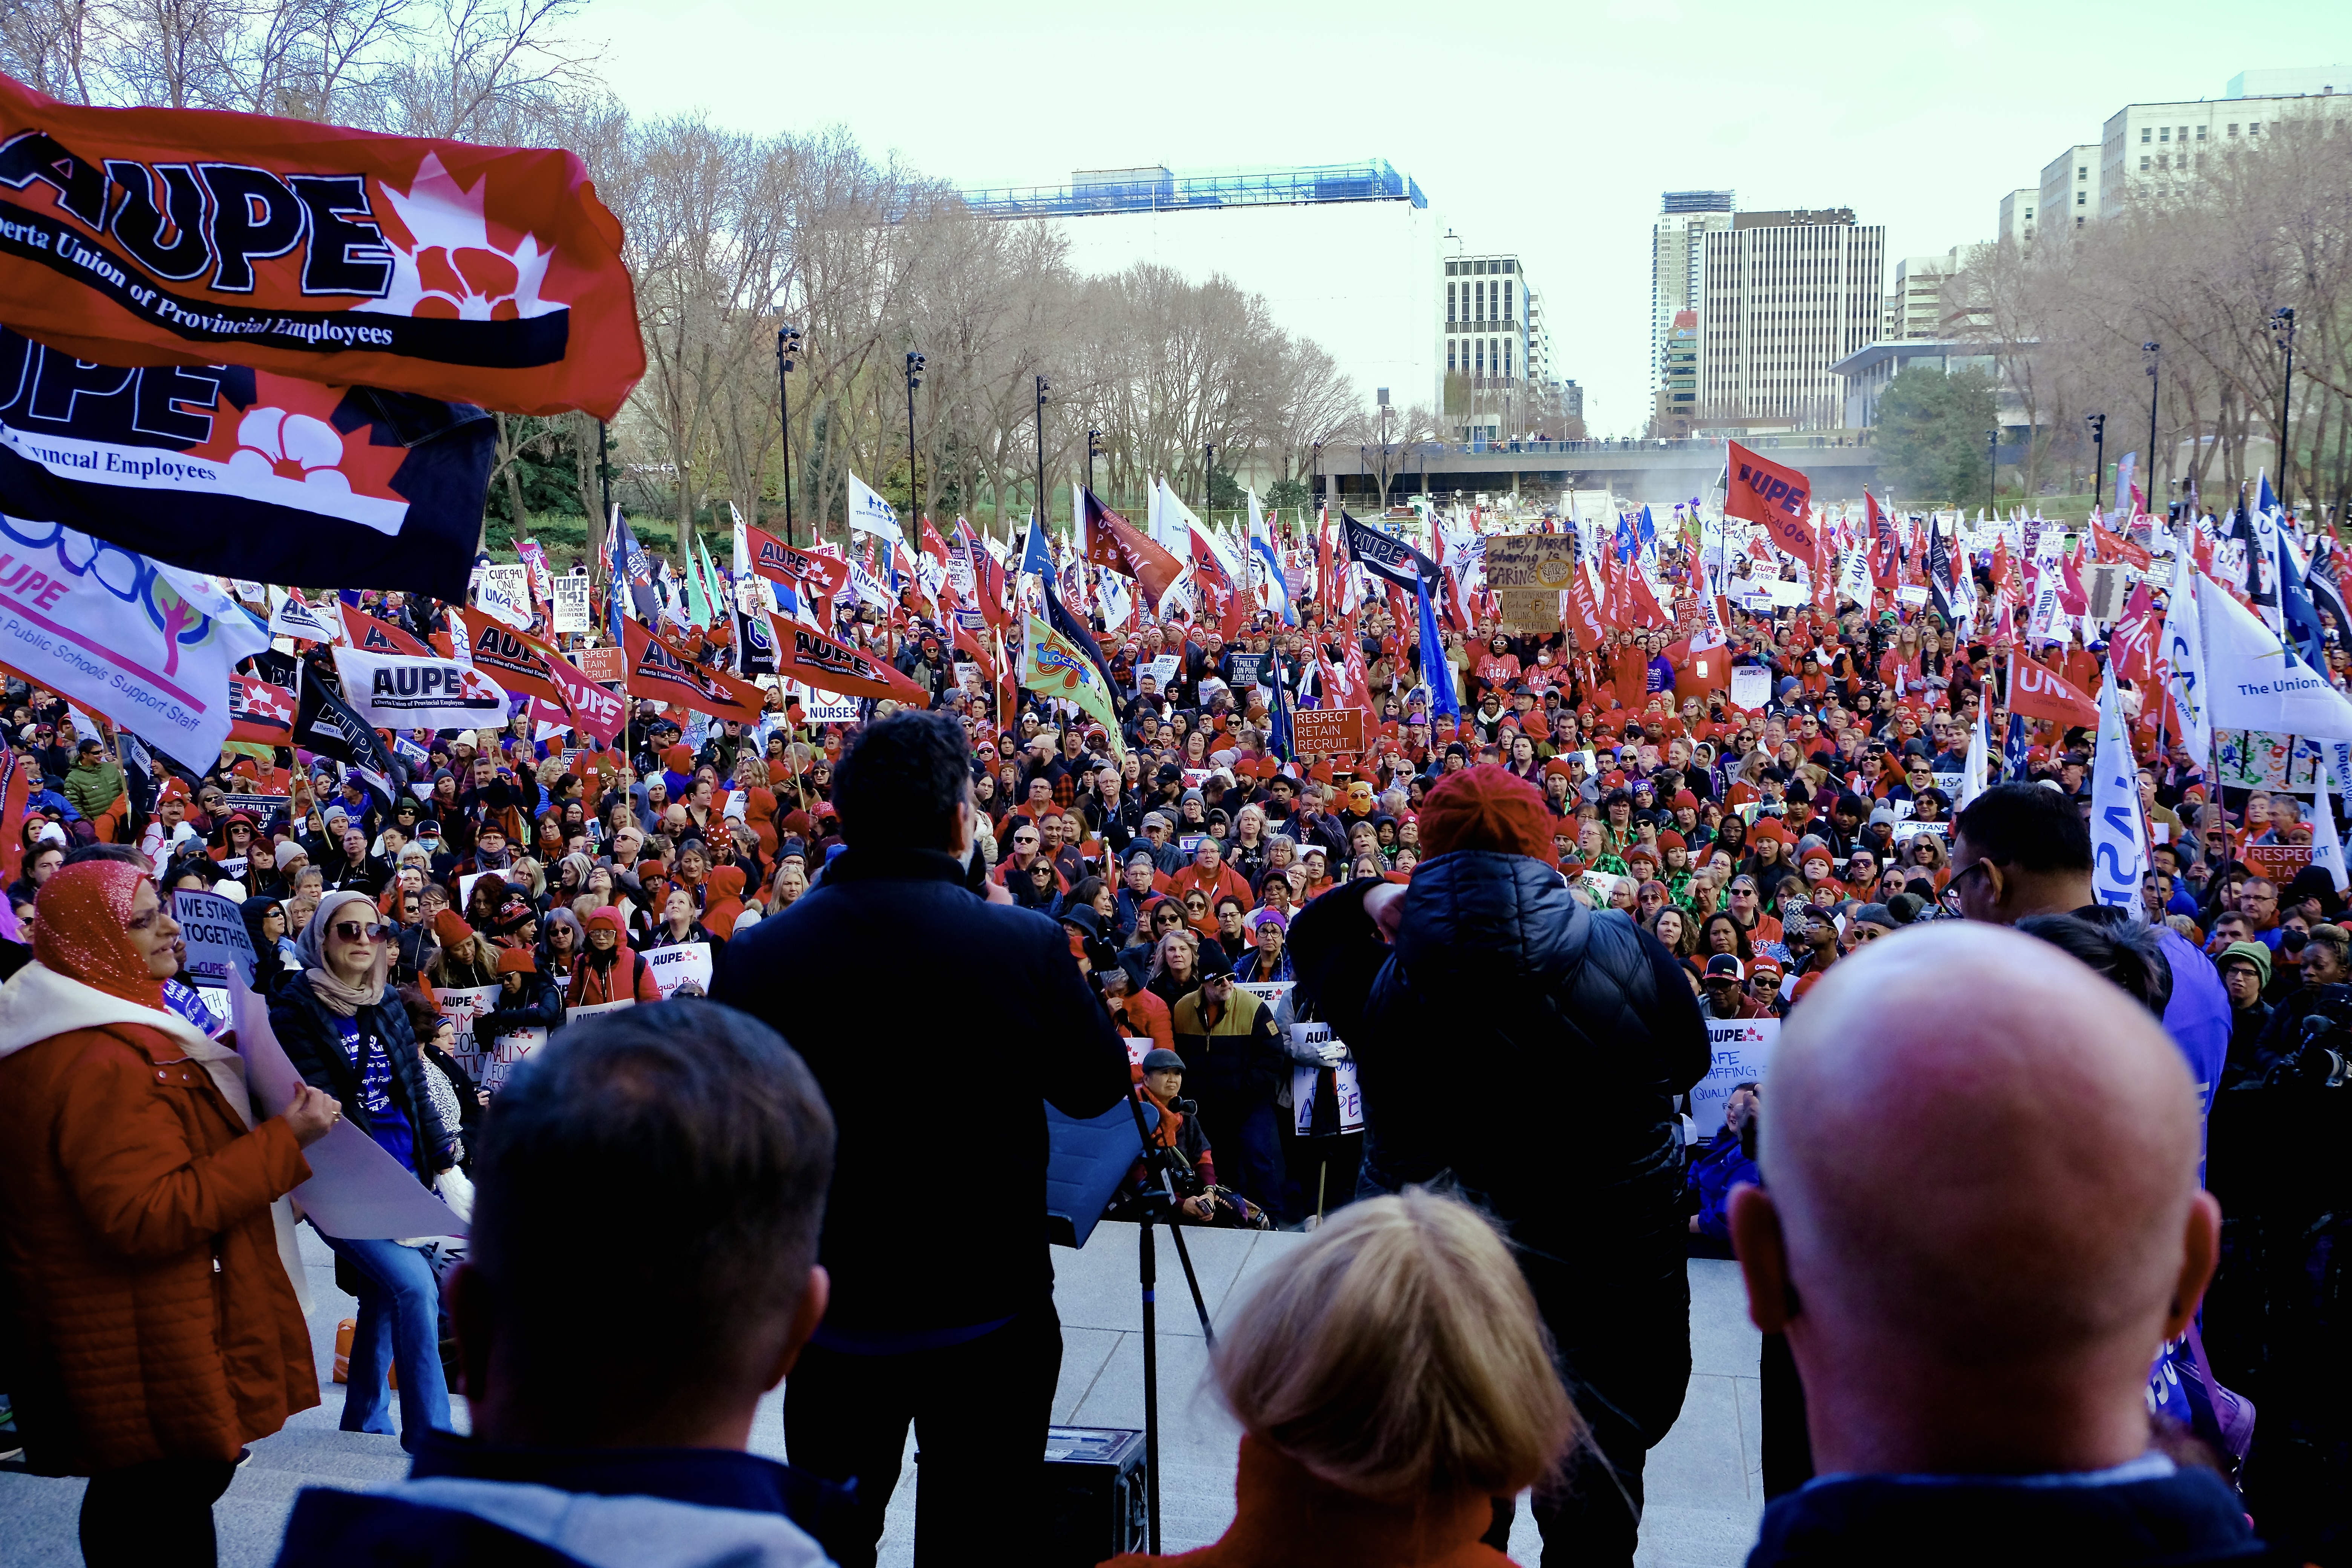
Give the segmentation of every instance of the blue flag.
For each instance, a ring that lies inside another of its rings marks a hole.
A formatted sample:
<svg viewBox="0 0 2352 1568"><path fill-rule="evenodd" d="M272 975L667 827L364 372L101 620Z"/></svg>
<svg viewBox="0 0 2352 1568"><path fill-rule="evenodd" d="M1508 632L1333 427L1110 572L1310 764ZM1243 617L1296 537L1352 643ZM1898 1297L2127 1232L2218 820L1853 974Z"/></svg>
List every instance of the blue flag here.
<svg viewBox="0 0 2352 1568"><path fill-rule="evenodd" d="M1450 667L1446 660L1425 578L1417 586L1419 633L1423 678L1430 691L1431 713L1460 719L1460 710Z"/></svg>
<svg viewBox="0 0 2352 1568"><path fill-rule="evenodd" d="M2029 775L2029 749L2027 726L2023 715L2011 711L2003 748L2003 777L2006 782L2027 782Z"/></svg>
<svg viewBox="0 0 2352 1568"><path fill-rule="evenodd" d="M1036 574L1050 584L1055 574L1051 552L1042 522L1033 514L1018 573Z"/></svg>
<svg viewBox="0 0 2352 1568"><path fill-rule="evenodd" d="M2277 535L2281 605L2285 639L2315 672L2326 668L2323 633L2316 605L2297 561L2294 546L2282 531Z"/></svg>
<svg viewBox="0 0 2352 1568"><path fill-rule="evenodd" d="M1268 748L1275 756L1288 762L1296 756L1288 684L1283 673L1278 642L1270 639L1268 648L1268 678L1273 685L1274 698L1268 730Z"/></svg>

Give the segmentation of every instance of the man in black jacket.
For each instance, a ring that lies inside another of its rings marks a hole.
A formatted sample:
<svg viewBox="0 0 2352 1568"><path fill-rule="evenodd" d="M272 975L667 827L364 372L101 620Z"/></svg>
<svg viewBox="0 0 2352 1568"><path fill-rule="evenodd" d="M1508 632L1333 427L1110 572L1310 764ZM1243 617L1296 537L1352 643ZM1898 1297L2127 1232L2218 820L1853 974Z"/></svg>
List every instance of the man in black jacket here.
<svg viewBox="0 0 2352 1568"><path fill-rule="evenodd" d="M1451 776L1429 794L1419 818L1426 855L1407 887L1365 879L1306 906L1290 929L1300 1010L1327 1020L1357 1059L1367 1124L1361 1185L1370 1193L1424 1183L1454 1185L1507 1226L1599 1453L1579 1459L1563 1488L1536 1497L1547 1563L1631 1564L1636 1544L1645 1457L1678 1416L1691 1371L1682 1143L1675 1100L1706 1073L1711 1054L1697 1005L1672 953L1620 911L1592 911L1575 902L1552 863L1551 821L1536 787L1489 763ZM1510 1505L1501 1504L1489 1544L1507 1542Z"/></svg>
<svg viewBox="0 0 2352 1568"><path fill-rule="evenodd" d="M943 714L899 712L868 728L836 770L833 796L846 843L814 889L722 950L710 994L777 1027L814 1072L836 1119L840 1144L817 1258L832 1277L832 1307L785 1392L785 1437L795 1467L858 1485L856 1527L825 1544L844 1568L873 1563L910 1420L918 1425L924 1457L917 1508L916 1563L928 1565L969 1556L971 1542L1022 1543L1039 1538L1043 1445L1062 1352L1044 1213L1047 1131L1018 1110L1045 1100L1076 1118L1099 1115L1124 1098L1130 1079L1124 1046L1076 967L1066 933L1048 917L976 897L964 884L974 825L966 742L959 724ZM973 1215L943 1186L938 1152L969 1111L913 1089L908 1066L920 1043L887 1026L893 1015L946 1019L959 1057L992 1063L989 1156L1012 1205L1000 1214ZM918 953L922 994L945 1005L908 1010L908 952Z"/></svg>

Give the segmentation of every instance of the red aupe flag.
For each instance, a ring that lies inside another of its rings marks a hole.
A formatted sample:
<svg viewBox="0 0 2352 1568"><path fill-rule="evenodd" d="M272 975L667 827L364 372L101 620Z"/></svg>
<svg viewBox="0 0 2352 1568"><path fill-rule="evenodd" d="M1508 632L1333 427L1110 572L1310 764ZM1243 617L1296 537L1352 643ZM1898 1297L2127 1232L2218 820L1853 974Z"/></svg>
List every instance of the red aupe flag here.
<svg viewBox="0 0 2352 1568"><path fill-rule="evenodd" d="M2055 721L2063 726L2095 728L2099 721L2096 703L2054 670L2034 659L2019 658L2012 652L2009 697L2011 710L2032 718Z"/></svg>
<svg viewBox="0 0 2352 1568"><path fill-rule="evenodd" d="M581 409L611 419L646 368L629 278L620 260L621 231L572 153L390 135L215 110L72 108L0 76L0 292L10 325L48 346L107 366L236 363L341 385L368 385L535 416Z"/></svg>
<svg viewBox="0 0 2352 1568"><path fill-rule="evenodd" d="M829 602L847 580L848 563L840 557L812 552L789 544L765 531L746 524L747 542L753 552L752 570L760 575Z"/></svg>
<svg viewBox="0 0 2352 1568"><path fill-rule="evenodd" d="M876 658L803 625L777 621L779 676L799 680L814 689L851 697L887 699L925 709L932 694L886 661Z"/></svg>
<svg viewBox="0 0 2352 1568"><path fill-rule="evenodd" d="M1729 442L1727 458L1728 484L1724 512L1762 525L1773 543L1811 566L1818 553L1818 544L1810 524L1810 480L1798 470L1765 459L1735 442Z"/></svg>
<svg viewBox="0 0 2352 1568"><path fill-rule="evenodd" d="M761 716L766 693L761 688L733 678L686 657L668 642L633 619L624 619L623 627L628 670L624 688L632 697L659 700L724 721L758 723Z"/></svg>

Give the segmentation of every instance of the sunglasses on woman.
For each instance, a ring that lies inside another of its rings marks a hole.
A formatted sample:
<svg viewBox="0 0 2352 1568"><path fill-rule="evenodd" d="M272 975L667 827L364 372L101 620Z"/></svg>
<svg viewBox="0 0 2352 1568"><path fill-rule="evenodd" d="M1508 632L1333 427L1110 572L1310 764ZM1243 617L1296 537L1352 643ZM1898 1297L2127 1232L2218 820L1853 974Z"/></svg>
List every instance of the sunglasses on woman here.
<svg viewBox="0 0 2352 1568"><path fill-rule="evenodd" d="M335 936L345 942L367 941L372 942L381 939L383 929L380 924L346 921L336 922L331 929Z"/></svg>

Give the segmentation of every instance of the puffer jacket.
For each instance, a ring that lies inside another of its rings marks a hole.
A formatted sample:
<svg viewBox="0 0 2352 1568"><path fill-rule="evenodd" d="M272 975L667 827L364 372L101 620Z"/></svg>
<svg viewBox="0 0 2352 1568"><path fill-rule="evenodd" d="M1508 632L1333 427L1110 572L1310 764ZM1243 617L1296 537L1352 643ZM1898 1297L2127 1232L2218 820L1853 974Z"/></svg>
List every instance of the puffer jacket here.
<svg viewBox="0 0 2352 1568"><path fill-rule="evenodd" d="M273 1231L271 1204L310 1174L294 1134L279 1117L247 1127L185 1045L165 1029L113 1021L0 1048L0 1241L18 1340L8 1382L35 1468L43 1474L89 1474L170 1458L226 1460L320 1399L309 1334Z"/></svg>

